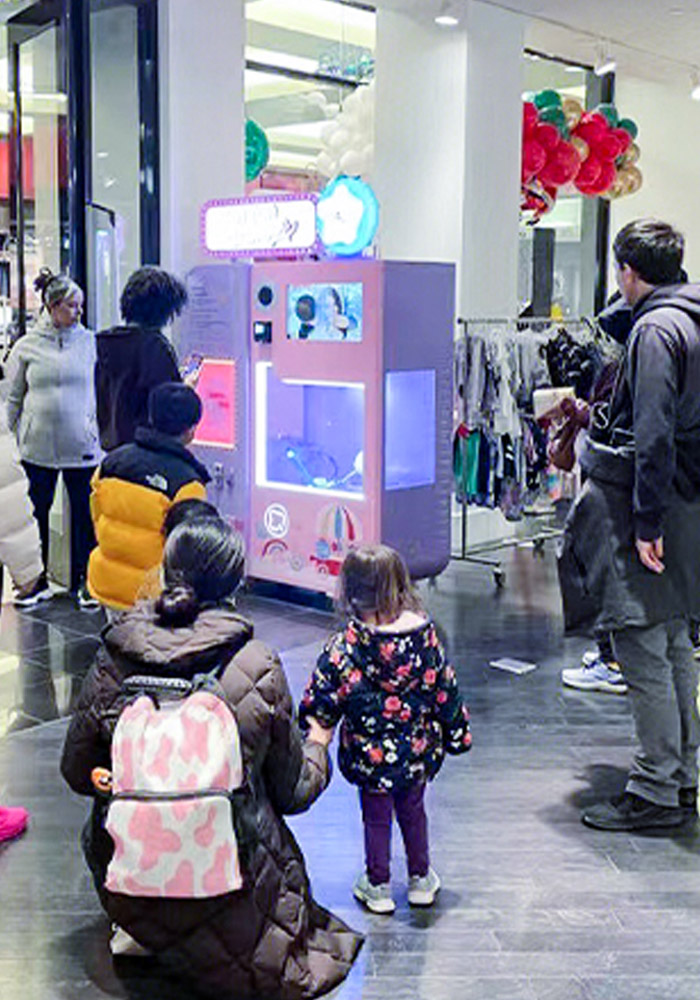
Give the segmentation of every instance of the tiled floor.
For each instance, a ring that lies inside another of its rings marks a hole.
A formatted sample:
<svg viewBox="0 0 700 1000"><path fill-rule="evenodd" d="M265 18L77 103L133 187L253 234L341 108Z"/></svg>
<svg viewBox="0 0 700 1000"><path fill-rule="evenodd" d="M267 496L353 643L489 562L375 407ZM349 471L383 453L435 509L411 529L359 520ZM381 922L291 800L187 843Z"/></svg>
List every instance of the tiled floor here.
<svg viewBox="0 0 700 1000"><path fill-rule="evenodd" d="M352 900L349 887L361 864L360 820L354 792L338 775L311 812L292 821L305 852L317 897L369 936L348 982L335 993L342 1000L629 1000L697 1000L700 996L700 840L694 825L670 836L613 835L586 830L577 819L580 805L620 787L630 752L632 732L626 699L561 689L559 668L576 662L585 644L562 639L553 561L522 550L507 555L508 586L496 593L487 571L455 563L424 596L444 633L474 718L474 749L468 757L449 761L428 795L433 859L445 885L434 911L407 910L404 867L397 843L395 870L396 915L392 918L367 916ZM87 805L64 789L56 772L64 721L95 646L101 616L81 614L59 602L22 616L5 606L0 627L0 723L9 722L11 734L0 742L0 800L25 803L34 819L27 837L0 850L0 997L4 1000L184 999L190 994L144 970L117 979L107 952L107 928L86 875L76 839ZM294 690L297 695L332 619L320 612L259 598L244 598L261 638L280 649ZM500 673L487 664L502 654L536 661L539 669L523 677ZM25 729L39 718L56 721Z"/></svg>

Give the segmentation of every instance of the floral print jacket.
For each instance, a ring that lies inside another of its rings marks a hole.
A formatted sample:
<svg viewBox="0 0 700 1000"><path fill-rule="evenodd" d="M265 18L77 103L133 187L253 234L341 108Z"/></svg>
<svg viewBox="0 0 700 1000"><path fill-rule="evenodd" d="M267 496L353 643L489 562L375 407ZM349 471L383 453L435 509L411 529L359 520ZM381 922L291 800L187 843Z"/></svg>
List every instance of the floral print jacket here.
<svg viewBox="0 0 700 1000"><path fill-rule="evenodd" d="M338 762L341 772L351 783L377 790L400 791L433 778L441 766L445 752L460 754L470 749L469 713L460 696L453 668L447 663L433 623L428 621L409 631L395 633L375 629L352 618L343 630L334 634L326 643L301 701L300 712L301 723L311 715L327 728L335 727L342 719Z"/></svg>

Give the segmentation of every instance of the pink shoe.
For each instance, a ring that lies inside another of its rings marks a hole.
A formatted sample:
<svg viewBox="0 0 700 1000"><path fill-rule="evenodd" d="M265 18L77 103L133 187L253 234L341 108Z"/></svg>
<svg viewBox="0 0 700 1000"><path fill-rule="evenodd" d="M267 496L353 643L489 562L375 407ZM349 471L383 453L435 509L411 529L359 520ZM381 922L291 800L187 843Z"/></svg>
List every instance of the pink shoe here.
<svg viewBox="0 0 700 1000"><path fill-rule="evenodd" d="M20 835L25 831L28 823L29 815L25 809L20 807L10 808L4 807L0 807L0 842L8 841Z"/></svg>

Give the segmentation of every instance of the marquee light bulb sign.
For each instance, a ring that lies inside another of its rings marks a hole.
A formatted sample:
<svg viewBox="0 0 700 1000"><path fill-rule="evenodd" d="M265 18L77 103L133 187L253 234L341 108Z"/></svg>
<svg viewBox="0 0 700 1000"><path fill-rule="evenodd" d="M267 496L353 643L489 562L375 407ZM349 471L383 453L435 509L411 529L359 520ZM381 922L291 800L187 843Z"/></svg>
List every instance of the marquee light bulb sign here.
<svg viewBox="0 0 700 1000"><path fill-rule="evenodd" d="M332 181L320 194L284 194L210 201L203 206L201 213L201 244L206 253L212 256L228 259L244 258L249 259L267 258L296 259L326 255L344 257L360 256L372 243L378 229L379 205L371 187L358 178L341 176Z"/></svg>

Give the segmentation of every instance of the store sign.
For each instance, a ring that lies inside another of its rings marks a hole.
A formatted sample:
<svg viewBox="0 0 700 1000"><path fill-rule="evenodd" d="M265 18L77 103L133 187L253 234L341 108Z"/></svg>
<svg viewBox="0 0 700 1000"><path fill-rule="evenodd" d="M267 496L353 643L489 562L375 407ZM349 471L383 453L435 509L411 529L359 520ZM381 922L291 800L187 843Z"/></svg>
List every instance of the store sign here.
<svg viewBox="0 0 700 1000"><path fill-rule="evenodd" d="M203 247L208 254L229 259L275 257L292 258L308 256L318 250L316 207L316 196L311 194L278 195L220 200L207 202L201 212L201 238Z"/></svg>

